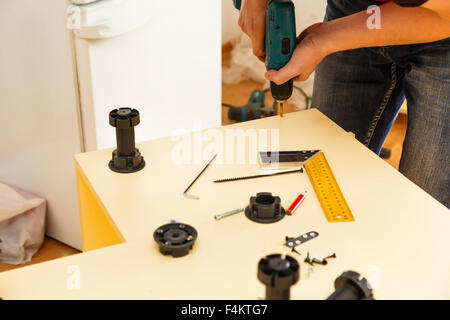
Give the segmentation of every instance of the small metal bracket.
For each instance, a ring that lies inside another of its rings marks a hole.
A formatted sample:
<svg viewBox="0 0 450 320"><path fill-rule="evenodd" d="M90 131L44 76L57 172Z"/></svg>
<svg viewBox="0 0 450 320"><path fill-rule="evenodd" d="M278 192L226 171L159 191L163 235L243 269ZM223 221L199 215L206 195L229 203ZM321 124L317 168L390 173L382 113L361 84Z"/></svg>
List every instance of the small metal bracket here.
<svg viewBox="0 0 450 320"><path fill-rule="evenodd" d="M285 245L289 248L294 248L299 245L317 237L319 235L318 232L314 231L310 231L296 238L286 236L285 241Z"/></svg>

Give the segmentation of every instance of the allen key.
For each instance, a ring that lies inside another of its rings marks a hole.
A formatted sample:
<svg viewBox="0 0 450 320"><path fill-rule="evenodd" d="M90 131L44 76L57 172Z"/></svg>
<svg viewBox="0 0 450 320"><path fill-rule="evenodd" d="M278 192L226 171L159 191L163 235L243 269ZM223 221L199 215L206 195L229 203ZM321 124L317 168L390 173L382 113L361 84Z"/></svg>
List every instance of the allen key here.
<svg viewBox="0 0 450 320"><path fill-rule="evenodd" d="M214 160L217 156L217 154L216 153L213 157L205 166L201 171L190 184L183 193L183 196L189 198L198 200L200 197L196 195L189 194L187 193L192 186L198 179L208 167Z"/></svg>

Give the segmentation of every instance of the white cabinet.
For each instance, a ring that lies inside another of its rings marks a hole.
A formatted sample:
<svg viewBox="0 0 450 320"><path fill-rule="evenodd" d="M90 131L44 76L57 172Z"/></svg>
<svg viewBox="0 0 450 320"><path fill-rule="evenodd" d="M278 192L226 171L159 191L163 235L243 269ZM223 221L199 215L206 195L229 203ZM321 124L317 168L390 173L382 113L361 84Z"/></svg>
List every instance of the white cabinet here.
<svg viewBox="0 0 450 320"><path fill-rule="evenodd" d="M221 64L220 59L220 1L199 0L195 3L183 0L162 1L156 0L71 0L72 4L59 0L0 0L0 113L2 120L0 126L0 181L26 189L40 195L48 200L47 234L76 248L81 248L81 243L73 162L73 154L115 145L115 131L108 123L108 111L119 106L133 106L141 112L141 123L136 129L136 140L140 141L165 136L199 127L206 128L220 125Z"/></svg>

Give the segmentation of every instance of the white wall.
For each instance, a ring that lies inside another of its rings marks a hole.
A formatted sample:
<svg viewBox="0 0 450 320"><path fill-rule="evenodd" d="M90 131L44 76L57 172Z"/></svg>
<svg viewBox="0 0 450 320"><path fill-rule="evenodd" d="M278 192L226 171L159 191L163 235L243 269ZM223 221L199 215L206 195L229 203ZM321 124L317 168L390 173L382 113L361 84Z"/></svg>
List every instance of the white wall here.
<svg viewBox="0 0 450 320"><path fill-rule="evenodd" d="M297 35L306 28L312 24L323 21L324 16L327 2L326 0L295 0L294 2L296 10L296 17Z"/></svg>
<svg viewBox="0 0 450 320"><path fill-rule="evenodd" d="M237 37L239 37L242 32L238 25L239 12L234 6L232 0L222 0L222 44L226 43L231 41Z"/></svg>
<svg viewBox="0 0 450 320"><path fill-rule="evenodd" d="M0 114L1 118L0 131L0 181L30 191L47 199L48 203L47 234L78 248L82 247L78 215L73 155L81 151L77 104L69 33L65 26L65 0L0 0Z"/></svg>
<svg viewBox="0 0 450 320"><path fill-rule="evenodd" d="M322 21L325 13L326 4L327 0L295 0L294 4L296 8L296 19L297 33L299 33L311 24ZM222 44L230 41L240 36L242 32L238 26L238 21L239 13L234 7L231 0L222 0Z"/></svg>

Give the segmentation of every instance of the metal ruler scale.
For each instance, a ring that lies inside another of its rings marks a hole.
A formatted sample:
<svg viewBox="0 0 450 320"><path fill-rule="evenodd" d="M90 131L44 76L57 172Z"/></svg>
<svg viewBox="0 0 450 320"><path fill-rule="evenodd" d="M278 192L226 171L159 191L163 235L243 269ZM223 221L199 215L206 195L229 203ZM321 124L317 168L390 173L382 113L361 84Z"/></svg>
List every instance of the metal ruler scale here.
<svg viewBox="0 0 450 320"><path fill-rule="evenodd" d="M336 180L326 159L322 151L305 163L305 168L316 194L324 212L328 222L347 222L354 221L353 215L348 205Z"/></svg>

